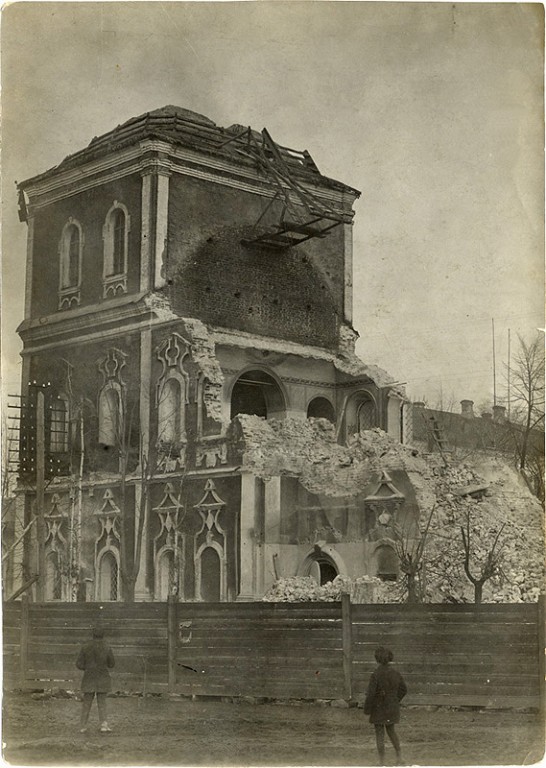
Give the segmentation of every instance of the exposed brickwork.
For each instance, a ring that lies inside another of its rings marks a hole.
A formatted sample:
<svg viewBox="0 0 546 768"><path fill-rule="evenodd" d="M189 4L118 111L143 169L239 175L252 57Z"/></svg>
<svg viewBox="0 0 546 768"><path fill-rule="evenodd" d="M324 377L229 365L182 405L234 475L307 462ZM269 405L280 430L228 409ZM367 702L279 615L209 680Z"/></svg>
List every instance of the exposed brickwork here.
<svg viewBox="0 0 546 768"><path fill-rule="evenodd" d="M298 247L284 250L259 249L241 246L241 240L255 235L254 225L262 214L268 201L255 195L187 179L172 177L170 187L168 261L168 275L172 282L173 310L185 316L196 315L206 322L255 333L336 348L339 320L343 313L343 230L340 226L318 242L310 241ZM264 226L279 221L279 208L269 210L260 223Z"/></svg>

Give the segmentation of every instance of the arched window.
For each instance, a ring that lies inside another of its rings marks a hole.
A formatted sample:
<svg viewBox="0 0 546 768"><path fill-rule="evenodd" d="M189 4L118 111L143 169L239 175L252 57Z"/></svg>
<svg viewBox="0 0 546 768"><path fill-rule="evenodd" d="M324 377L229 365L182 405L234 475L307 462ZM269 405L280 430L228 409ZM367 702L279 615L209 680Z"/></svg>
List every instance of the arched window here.
<svg viewBox="0 0 546 768"><path fill-rule="evenodd" d="M376 565L376 575L381 579L385 581L394 581L398 579L399 569L399 562L396 553L392 547L388 545L382 545L375 551Z"/></svg>
<svg viewBox="0 0 546 768"><path fill-rule="evenodd" d="M67 274L65 274L65 283L62 287L73 287L78 285L79 279L79 266L80 244L80 237L78 228L74 226L70 228L70 237L68 247L68 255Z"/></svg>
<svg viewBox="0 0 546 768"><path fill-rule="evenodd" d="M113 386L102 389L99 399L99 432L98 439L99 443L109 446L119 445L121 436L120 432L121 426L121 404L120 391Z"/></svg>
<svg viewBox="0 0 546 768"><path fill-rule="evenodd" d="M113 212L113 222L112 226L113 232L113 244L112 275L122 274L125 270L125 213L119 208Z"/></svg>
<svg viewBox="0 0 546 768"><path fill-rule="evenodd" d="M59 307L64 308L69 308L74 305L78 305L80 298L81 269L83 238L81 227L77 221L70 219L63 229L59 248L60 260L60 278L59 282L60 294Z"/></svg>
<svg viewBox="0 0 546 768"><path fill-rule="evenodd" d="M221 564L219 555L215 548L206 546L202 551L200 557L201 558L200 591L201 599L206 602L220 602L221 598Z"/></svg>
<svg viewBox="0 0 546 768"><path fill-rule="evenodd" d="M177 442L182 438L183 424L182 400L181 382L176 378L169 378L164 382L159 394L158 411L158 441L169 443Z"/></svg>
<svg viewBox="0 0 546 768"><path fill-rule="evenodd" d="M68 449L68 410L67 401L63 398L59 397L53 403L51 410L50 433L50 452L66 452Z"/></svg>
<svg viewBox="0 0 546 768"><path fill-rule="evenodd" d="M323 397L317 397L310 401L307 411L307 418L313 417L316 418L323 418L335 424L335 414L334 409L329 400Z"/></svg>
<svg viewBox="0 0 546 768"><path fill-rule="evenodd" d="M283 418L286 411L285 399L277 381L272 376L261 370L252 370L244 373L240 376L233 387L231 395L231 416L232 420L237 414L255 415L265 418Z"/></svg>
<svg viewBox="0 0 546 768"><path fill-rule="evenodd" d="M176 591L177 583L175 568L175 558L173 549L167 549L159 556L158 561L156 579L156 598L161 601L165 601L169 595Z"/></svg>
<svg viewBox="0 0 546 768"><path fill-rule="evenodd" d="M99 563L99 572L98 576L99 592L98 597L99 601L117 601L119 593L119 572L117 560L113 552L107 551L102 556Z"/></svg>
<svg viewBox="0 0 546 768"><path fill-rule="evenodd" d="M103 262L103 277L104 287L103 294L104 298L117 296L127 291L128 238L130 218L124 205L116 201L107 214L103 230L104 251Z"/></svg>
<svg viewBox="0 0 546 768"><path fill-rule="evenodd" d="M378 426L377 421L377 411L375 403L369 396L368 398L364 399L358 408L358 431L360 432L372 429Z"/></svg>
<svg viewBox="0 0 546 768"><path fill-rule="evenodd" d="M48 554L46 561L45 598L47 601L62 600L62 584L61 573L58 554L55 550Z"/></svg>

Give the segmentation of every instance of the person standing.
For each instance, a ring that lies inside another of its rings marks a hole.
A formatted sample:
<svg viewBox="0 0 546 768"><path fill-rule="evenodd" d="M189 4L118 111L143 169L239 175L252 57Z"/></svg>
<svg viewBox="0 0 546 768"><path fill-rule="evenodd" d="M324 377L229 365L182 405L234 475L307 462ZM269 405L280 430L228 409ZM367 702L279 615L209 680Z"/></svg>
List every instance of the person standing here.
<svg viewBox="0 0 546 768"><path fill-rule="evenodd" d="M83 695L80 725L80 731L83 733L87 731L87 724L92 703L96 695L101 733L112 731L107 722L106 701L107 694L111 689L110 669L114 668L115 662L113 652L104 640L104 631L100 628L93 628L92 633L92 640L83 645L76 660L76 667L84 672L82 679L81 688Z"/></svg>
<svg viewBox="0 0 546 768"><path fill-rule="evenodd" d="M385 764L385 729L396 752L397 765L402 765L402 759L400 742L394 726L400 719L400 702L407 693L407 686L401 674L389 665L394 660L392 651L383 647L378 647L374 654L378 667L371 675L364 704L364 713L370 715L369 721L375 726L376 743L381 766Z"/></svg>

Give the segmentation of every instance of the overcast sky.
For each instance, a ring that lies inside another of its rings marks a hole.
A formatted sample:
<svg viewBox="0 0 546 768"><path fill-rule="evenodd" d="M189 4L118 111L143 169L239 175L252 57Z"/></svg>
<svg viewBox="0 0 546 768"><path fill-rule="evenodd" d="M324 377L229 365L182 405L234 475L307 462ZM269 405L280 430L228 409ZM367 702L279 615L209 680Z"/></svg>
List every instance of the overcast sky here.
<svg viewBox="0 0 546 768"><path fill-rule="evenodd" d="M26 225L18 223L14 183L46 170L102 133L133 116L171 103L204 114L223 127L236 123L268 129L278 143L309 151L322 172L361 190L354 229L355 301L354 325L360 334L357 350L363 360L387 369L414 399L485 401L493 391L491 318L495 318L499 382L507 348L507 330L528 336L544 325L543 34L542 4L486 3L266 2L236 3L183 2L99 3L16 3L3 12L2 37L3 185L3 358L4 390L16 391L20 368L15 328L22 319Z"/></svg>

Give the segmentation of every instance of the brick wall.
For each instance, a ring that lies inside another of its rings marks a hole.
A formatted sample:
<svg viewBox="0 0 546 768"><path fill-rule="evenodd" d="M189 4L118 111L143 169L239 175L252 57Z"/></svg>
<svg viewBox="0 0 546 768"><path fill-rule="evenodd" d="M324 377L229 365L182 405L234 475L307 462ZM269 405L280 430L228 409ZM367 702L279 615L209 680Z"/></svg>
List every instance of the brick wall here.
<svg viewBox="0 0 546 768"><path fill-rule="evenodd" d="M340 226L325 238L286 250L275 250L242 246L241 239L253 237L253 227L269 201L252 194L173 176L170 189L168 255L168 270L175 310L183 316L196 316L209 323L245 331L331 347L336 347L339 320L343 313L343 230ZM261 221L262 226L279 219L272 210Z"/></svg>
<svg viewBox="0 0 546 768"><path fill-rule="evenodd" d="M141 177L137 174L105 184L58 201L39 211L35 216L32 285L32 316L37 317L56 312L58 307L59 271L60 267L59 244L63 229L70 216L79 222L83 231L82 277L81 284L81 306L96 303L102 300L103 252L103 228L107 214L115 200L126 205L130 216L130 230L128 236L128 292L137 291L139 286L140 260L141 182Z"/></svg>

